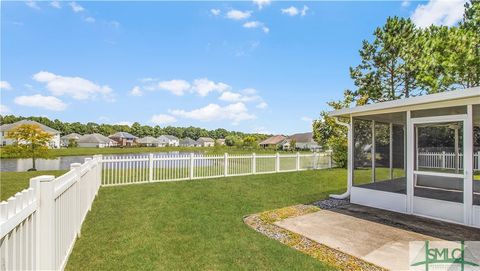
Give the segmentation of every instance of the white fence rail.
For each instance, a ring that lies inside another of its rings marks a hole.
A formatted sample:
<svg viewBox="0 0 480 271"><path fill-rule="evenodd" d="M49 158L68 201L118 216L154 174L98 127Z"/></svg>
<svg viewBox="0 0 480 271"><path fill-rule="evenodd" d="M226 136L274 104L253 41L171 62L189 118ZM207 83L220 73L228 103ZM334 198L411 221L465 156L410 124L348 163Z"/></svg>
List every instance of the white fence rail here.
<svg viewBox="0 0 480 271"><path fill-rule="evenodd" d="M417 159L418 167L430 168L447 169L455 169L457 163L459 169L463 169L463 154L460 153L457 158L455 153L440 152L419 152ZM473 165L473 169L477 171L480 170L480 152L474 153Z"/></svg>
<svg viewBox="0 0 480 271"><path fill-rule="evenodd" d="M30 187L18 193L6 201L0 203L0 270L63 270L76 239L80 234L80 229L97 193L101 183L101 156L94 156L94 159L86 158L84 164L75 163L71 165L71 171L59 177L49 176L39 176L30 180Z"/></svg>
<svg viewBox="0 0 480 271"><path fill-rule="evenodd" d="M258 155L254 154L244 155L196 155L192 154L188 155L158 155L154 154L129 156L107 156L102 158L102 185L106 186L128 184L153 182L170 181L247 175L258 174L328 168L332 168L332 159L330 153L292 154L277 154L271 155Z"/></svg>

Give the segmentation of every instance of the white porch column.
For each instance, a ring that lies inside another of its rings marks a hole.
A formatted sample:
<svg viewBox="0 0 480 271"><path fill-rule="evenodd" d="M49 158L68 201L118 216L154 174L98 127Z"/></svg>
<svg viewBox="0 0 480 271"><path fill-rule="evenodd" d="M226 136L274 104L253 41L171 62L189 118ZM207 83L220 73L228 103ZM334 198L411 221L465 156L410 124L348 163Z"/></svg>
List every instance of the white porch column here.
<svg viewBox="0 0 480 271"><path fill-rule="evenodd" d="M390 180L393 180L393 123L389 123L389 174Z"/></svg>
<svg viewBox="0 0 480 271"><path fill-rule="evenodd" d="M411 122L411 112L409 109L406 113L406 134L407 139L406 146L407 146L406 151L406 185L407 203L406 205L407 209L407 213L412 214L413 212L413 207L414 185L414 175L413 171L415 146L414 145L414 128Z"/></svg>
<svg viewBox="0 0 480 271"><path fill-rule="evenodd" d="M374 183L376 179L375 174L375 169L376 165L375 164L376 161L375 157L376 153L375 144L375 120L373 120L372 123L371 131L372 135L372 140L371 145L372 143L371 152L371 168L372 172L371 173L372 183Z"/></svg>
<svg viewBox="0 0 480 271"><path fill-rule="evenodd" d="M347 187L348 191L351 191L351 187L353 186L353 182L354 160L354 138L353 134L354 130L353 117L350 116L350 124L348 128L348 135L347 133L348 141L348 147L347 168Z"/></svg>
<svg viewBox="0 0 480 271"><path fill-rule="evenodd" d="M467 106L467 117L464 126L464 132L463 136L464 142L463 150L464 180L464 191L463 195L464 205L464 223L467 225L472 225L473 194L473 107L471 104Z"/></svg>

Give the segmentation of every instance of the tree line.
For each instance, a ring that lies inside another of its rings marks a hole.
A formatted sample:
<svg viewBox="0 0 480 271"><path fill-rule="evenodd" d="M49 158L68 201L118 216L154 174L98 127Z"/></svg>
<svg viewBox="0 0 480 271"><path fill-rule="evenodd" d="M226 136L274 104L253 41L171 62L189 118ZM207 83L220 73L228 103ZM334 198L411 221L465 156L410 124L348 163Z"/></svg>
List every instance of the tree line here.
<svg viewBox="0 0 480 271"><path fill-rule="evenodd" d="M66 135L72 133L84 134L97 133L108 136L117 132L127 132L139 137L143 137L147 136L158 137L162 135L172 135L181 138L189 137L196 140L200 137L210 137L214 139L226 138L238 140L248 138L251 140L259 141L268 137L269 135L254 133L246 133L235 131L231 131L221 128L211 130L195 127L180 127L166 126L166 127L142 125L140 123L136 122L131 125L109 124L100 124L92 122L89 122L85 124L78 122L63 122L57 119L51 120L46 117L26 117L11 115L0 116L0 124L10 124L24 119L33 120L52 128L60 131L62 135Z"/></svg>
<svg viewBox="0 0 480 271"><path fill-rule="evenodd" d="M346 89L342 100L329 102L328 105L334 110L373 103L406 98L421 95L442 92L457 89L468 88L480 85L480 0L471 0L465 4L465 11L462 21L457 25L449 27L432 25L426 28L418 28L409 18L389 17L384 25L375 29L372 40L363 40L359 54L361 60L359 64L350 68L350 76L354 83L355 89ZM329 117L327 111L320 112L320 118L313 123L314 139L320 144L334 149L334 159L337 164L346 166L347 156L347 132L346 128L335 123L333 119Z"/></svg>

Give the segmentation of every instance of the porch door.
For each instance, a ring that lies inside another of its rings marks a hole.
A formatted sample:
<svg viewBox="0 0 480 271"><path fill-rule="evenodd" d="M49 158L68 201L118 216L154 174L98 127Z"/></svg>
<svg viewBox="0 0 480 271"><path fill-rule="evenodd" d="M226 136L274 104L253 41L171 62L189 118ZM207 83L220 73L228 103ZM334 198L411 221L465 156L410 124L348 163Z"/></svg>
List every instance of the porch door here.
<svg viewBox="0 0 480 271"><path fill-rule="evenodd" d="M466 175L464 171L464 153L466 128L465 123L466 119L466 115L451 115L444 116L417 118L412 118L410 130L413 137L413 161L409 161L413 164L413 189L412 212L415 214L442 220L460 223L464 223L464 186Z"/></svg>

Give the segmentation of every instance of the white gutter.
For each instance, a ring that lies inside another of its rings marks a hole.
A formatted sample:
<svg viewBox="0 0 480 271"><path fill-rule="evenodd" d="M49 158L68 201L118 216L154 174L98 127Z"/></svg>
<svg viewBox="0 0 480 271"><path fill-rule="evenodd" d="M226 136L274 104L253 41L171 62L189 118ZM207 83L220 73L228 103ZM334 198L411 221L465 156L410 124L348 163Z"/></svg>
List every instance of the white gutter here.
<svg viewBox="0 0 480 271"><path fill-rule="evenodd" d="M334 117L335 122L340 125L347 127L348 131L348 152L347 173L347 191L344 193L339 195L331 194L330 197L336 199L344 199L349 198L352 185L353 174L353 133L351 124L343 122L342 122L336 117Z"/></svg>

